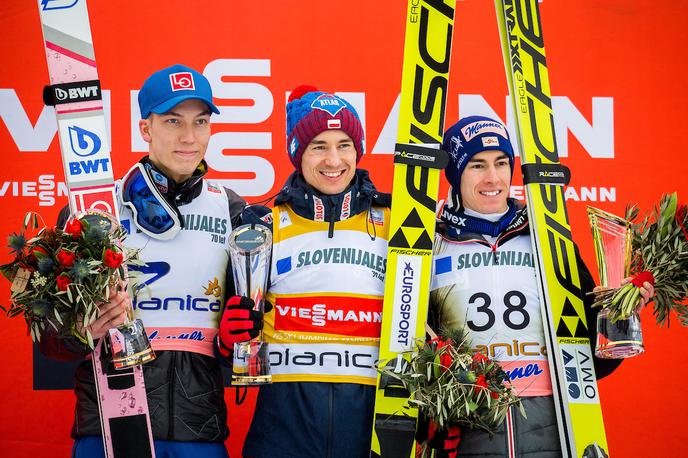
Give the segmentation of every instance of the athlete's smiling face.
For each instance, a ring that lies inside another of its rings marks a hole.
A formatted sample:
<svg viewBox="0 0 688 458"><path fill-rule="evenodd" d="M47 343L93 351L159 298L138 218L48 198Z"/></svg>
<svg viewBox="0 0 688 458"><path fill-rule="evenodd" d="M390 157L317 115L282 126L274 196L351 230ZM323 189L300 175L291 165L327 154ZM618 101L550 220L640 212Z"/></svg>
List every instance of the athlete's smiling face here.
<svg viewBox="0 0 688 458"><path fill-rule="evenodd" d="M301 172L306 182L321 193L328 195L338 194L347 189L355 174L357 153L352 139L344 132L340 130L327 130L322 132L311 141L303 153L301 160Z"/></svg>
<svg viewBox="0 0 688 458"><path fill-rule="evenodd" d="M210 122L210 112L208 106L203 102L197 99L188 99L173 107L169 112L162 114L151 113L148 119L144 119L139 122L139 126L142 137L149 145L149 155L151 162L170 178L178 183L182 183L191 176L205 155L211 135Z"/></svg>
<svg viewBox="0 0 688 458"><path fill-rule="evenodd" d="M462 203L464 207L483 214L500 213L508 209L507 201L511 179L511 171L508 155L501 151L490 150L475 154L468 162L461 176L460 189Z"/></svg>

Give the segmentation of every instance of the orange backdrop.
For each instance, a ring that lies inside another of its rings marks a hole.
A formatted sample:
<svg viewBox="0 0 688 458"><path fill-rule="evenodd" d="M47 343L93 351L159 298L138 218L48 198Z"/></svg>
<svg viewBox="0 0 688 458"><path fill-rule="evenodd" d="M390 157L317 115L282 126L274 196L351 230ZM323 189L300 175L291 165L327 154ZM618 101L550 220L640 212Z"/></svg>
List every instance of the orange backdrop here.
<svg viewBox="0 0 688 458"><path fill-rule="evenodd" d="M134 92L150 72L178 61L199 69L209 77L224 115L214 117L213 138L207 158L212 168L211 177L225 181L253 202L274 194L292 170L285 151L285 92L304 82L325 90L343 93L353 101L365 119L368 151L361 164L370 171L380 190L391 190L391 147L394 137L393 107L399 91L406 1L295 0L290 2L148 0L144 2L88 1L97 59L109 113L115 176L119 176L144 153L133 127L138 118ZM541 7L561 160L573 170L573 180L567 192L574 235L590 268L596 270L584 205L588 203L619 214L630 201L648 209L665 191L677 191L685 198L687 170L683 140L688 130L685 113L686 37L688 9L672 0L543 0ZM18 230L26 210L39 211L47 221L54 221L59 208L66 203L54 115L41 102L41 88L48 80L36 2L5 0L0 11L2 61L0 65L0 207L5 218L0 223L0 235ZM624 362L616 372L599 383L610 449L614 457L663 456L683 449L688 406L684 349L688 332L674 321L670 329L656 327L649 309L643 312L646 354ZM52 383L35 377L34 353L23 320L0 318L0 348L3 353L0 382L0 449L6 457L69 456L71 441L68 437L75 400L70 390L41 389ZM508 122L505 79L494 10L491 0L463 0L457 6L447 118L479 113L495 115ZM252 413L253 392L242 406L234 406L234 391L227 390L232 433L227 446L237 457ZM7 305L10 285L1 282L0 303ZM1 250L0 263L9 261L9 250ZM514 195L523 195L516 178Z"/></svg>

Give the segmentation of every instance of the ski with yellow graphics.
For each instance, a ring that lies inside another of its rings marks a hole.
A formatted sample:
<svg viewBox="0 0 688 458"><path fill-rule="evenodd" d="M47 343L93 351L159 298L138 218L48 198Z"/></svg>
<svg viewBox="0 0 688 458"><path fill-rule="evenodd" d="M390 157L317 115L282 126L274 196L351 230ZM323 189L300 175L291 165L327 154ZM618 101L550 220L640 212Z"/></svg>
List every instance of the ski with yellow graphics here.
<svg viewBox="0 0 688 458"><path fill-rule="evenodd" d="M455 0L408 0L397 144L395 148L392 203L380 349L380 364L401 368L402 363L401 352L412 349L416 339L424 337L430 284L432 251L435 228L435 212L439 186L440 172L447 164L447 154L439 148L442 142L455 5ZM418 411L408 405L409 393L395 379L378 375L371 449L371 457L403 458L416 456L414 438Z"/></svg>
<svg viewBox="0 0 688 458"><path fill-rule="evenodd" d="M568 170L560 165L555 140L552 107L538 0L495 0L506 72L515 114L516 128L524 177L532 242L536 260L536 267L547 348L563 457L607 457L609 453L606 438L587 327L596 323L587 323L581 296L581 286L564 196L564 186L568 181Z"/></svg>

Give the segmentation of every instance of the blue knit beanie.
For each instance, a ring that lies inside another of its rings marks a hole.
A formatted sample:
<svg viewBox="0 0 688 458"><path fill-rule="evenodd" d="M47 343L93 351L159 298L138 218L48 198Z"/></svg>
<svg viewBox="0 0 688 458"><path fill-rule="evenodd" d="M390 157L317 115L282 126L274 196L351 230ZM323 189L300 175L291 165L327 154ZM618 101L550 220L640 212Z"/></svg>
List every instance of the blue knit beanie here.
<svg viewBox="0 0 688 458"><path fill-rule="evenodd" d="M364 132L358 114L352 105L343 99L335 95L320 91L311 86L300 86L292 91L286 107L287 117L287 148L290 159L295 168L299 171L303 153L314 137L326 130L343 130L352 140L357 153L357 163L364 153Z"/></svg>
<svg viewBox="0 0 688 458"><path fill-rule="evenodd" d="M461 119L444 133L443 148L449 154L449 162L445 170L445 175L452 188L458 191L460 187L461 176L469 160L480 152L493 150L502 151L508 155L512 176L514 167L514 153L507 130L503 124L490 118L482 116L470 116Z"/></svg>

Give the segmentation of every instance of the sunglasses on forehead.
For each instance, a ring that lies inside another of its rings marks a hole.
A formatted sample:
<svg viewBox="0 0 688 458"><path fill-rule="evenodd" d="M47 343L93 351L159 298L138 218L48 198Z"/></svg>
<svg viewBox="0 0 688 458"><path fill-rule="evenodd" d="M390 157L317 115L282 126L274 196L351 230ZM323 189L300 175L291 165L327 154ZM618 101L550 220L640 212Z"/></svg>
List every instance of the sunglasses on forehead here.
<svg viewBox="0 0 688 458"><path fill-rule="evenodd" d="M151 178L151 171L148 166L138 162L129 171L122 180L121 189L121 201L133 211L136 225L141 231L153 238L161 240L168 240L174 238L181 228L181 216L178 210L169 204Z"/></svg>

